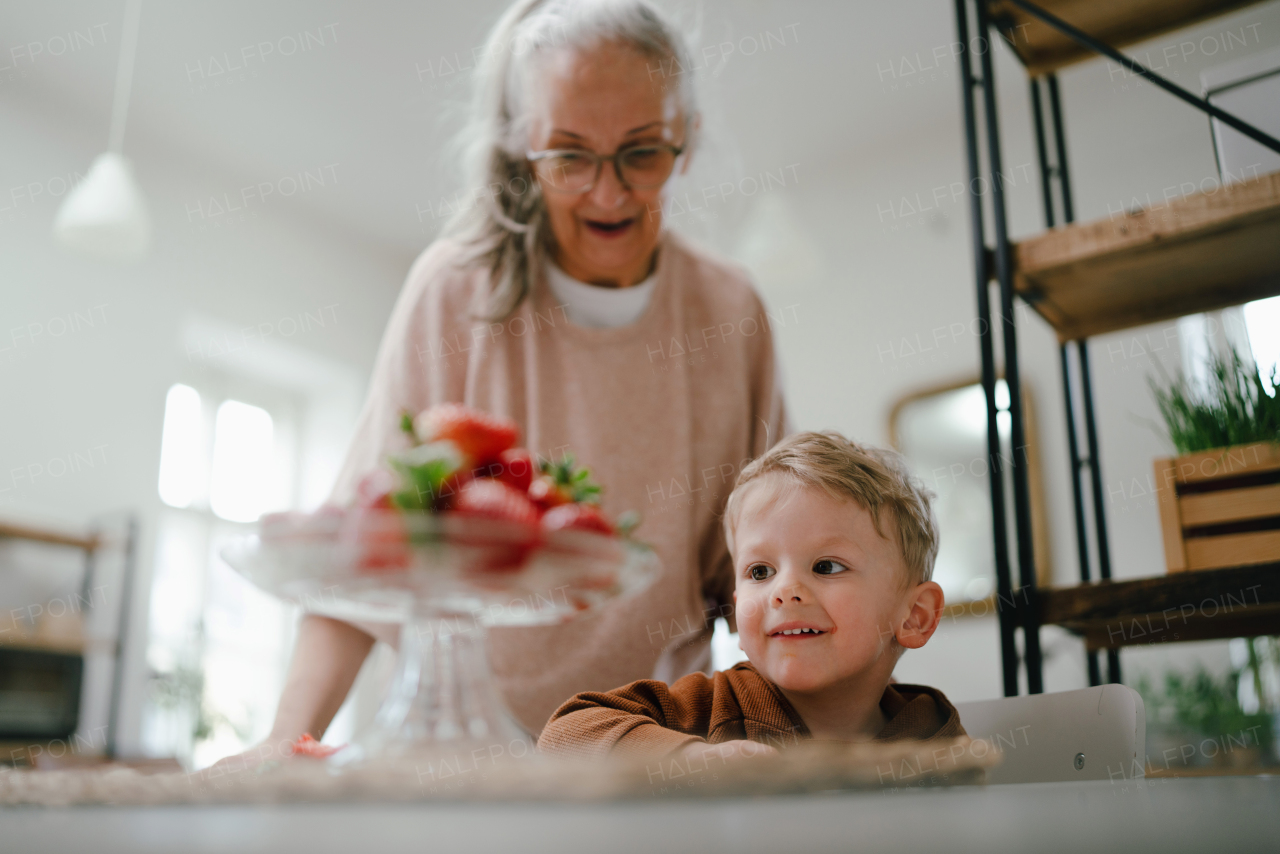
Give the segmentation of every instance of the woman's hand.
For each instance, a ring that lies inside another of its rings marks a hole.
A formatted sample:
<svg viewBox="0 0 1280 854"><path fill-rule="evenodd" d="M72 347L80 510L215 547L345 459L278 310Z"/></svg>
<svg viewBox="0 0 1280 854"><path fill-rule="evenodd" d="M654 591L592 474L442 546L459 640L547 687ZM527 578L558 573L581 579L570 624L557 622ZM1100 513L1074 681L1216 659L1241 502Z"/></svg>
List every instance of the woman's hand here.
<svg viewBox="0 0 1280 854"><path fill-rule="evenodd" d="M212 765L204 773L209 776L223 776L245 771L251 771L266 762L287 759L293 755L295 739L273 734L257 744L240 753L225 757Z"/></svg>
<svg viewBox="0 0 1280 854"><path fill-rule="evenodd" d="M258 744L240 753L222 759L205 771L215 776L253 769L265 762L284 759L293 755L293 745L305 732L320 738L346 697L375 639L371 635L348 623L308 613L300 621L296 644L271 735Z"/></svg>

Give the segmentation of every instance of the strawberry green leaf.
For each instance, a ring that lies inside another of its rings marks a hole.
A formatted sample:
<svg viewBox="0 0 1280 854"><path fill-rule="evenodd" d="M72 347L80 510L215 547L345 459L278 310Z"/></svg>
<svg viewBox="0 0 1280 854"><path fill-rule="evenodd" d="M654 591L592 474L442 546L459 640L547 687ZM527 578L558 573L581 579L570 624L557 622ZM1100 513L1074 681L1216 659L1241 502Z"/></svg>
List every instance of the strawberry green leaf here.
<svg viewBox="0 0 1280 854"><path fill-rule="evenodd" d="M575 486L573 493L573 500L578 503L599 504L601 499L601 489L598 485L592 484Z"/></svg>
<svg viewBox="0 0 1280 854"><path fill-rule="evenodd" d="M412 511L420 511L429 509L429 505L424 502L422 497L415 488L414 490L409 490L399 491L391 494L391 503L398 509Z"/></svg>
<svg viewBox="0 0 1280 854"><path fill-rule="evenodd" d="M620 515L615 526L619 534L624 537L628 537L640 524L642 520L641 514L637 511L633 510L629 510Z"/></svg>
<svg viewBox="0 0 1280 854"><path fill-rule="evenodd" d="M391 456L389 460L391 465L401 476L404 488L393 496L393 502L404 509L428 509L442 494L442 488L447 478L461 469L463 461L457 449L450 442L437 442L419 446Z"/></svg>

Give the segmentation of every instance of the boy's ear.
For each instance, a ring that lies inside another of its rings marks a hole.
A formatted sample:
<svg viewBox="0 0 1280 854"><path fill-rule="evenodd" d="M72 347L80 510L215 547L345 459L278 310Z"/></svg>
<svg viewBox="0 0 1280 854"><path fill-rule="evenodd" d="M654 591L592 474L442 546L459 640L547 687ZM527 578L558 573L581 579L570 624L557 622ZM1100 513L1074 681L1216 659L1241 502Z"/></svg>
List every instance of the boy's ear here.
<svg viewBox="0 0 1280 854"><path fill-rule="evenodd" d="M936 582L928 581L917 585L908 595L907 601L909 608L906 617L899 625L895 635L899 644L905 648L918 649L926 644L938 627L945 603L942 588Z"/></svg>

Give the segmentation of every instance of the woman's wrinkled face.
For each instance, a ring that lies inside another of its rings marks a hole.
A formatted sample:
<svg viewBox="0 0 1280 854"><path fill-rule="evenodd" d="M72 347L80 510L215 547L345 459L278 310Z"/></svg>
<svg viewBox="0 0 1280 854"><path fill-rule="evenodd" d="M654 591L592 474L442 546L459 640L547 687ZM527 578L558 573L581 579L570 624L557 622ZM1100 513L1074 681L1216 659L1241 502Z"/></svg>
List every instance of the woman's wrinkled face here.
<svg viewBox="0 0 1280 854"><path fill-rule="evenodd" d="M605 156L632 145L662 143L680 146L685 143L685 122L659 62L626 45L604 43L590 50L563 49L550 53L541 61L539 83L532 88L531 150L566 149L589 150ZM663 187L640 189L624 186L612 164L605 163L595 186L588 192L576 194L554 192L542 185L548 216L556 244L555 260L571 277L597 284L627 287L642 280L649 271L661 228ZM684 169L684 157L676 169Z"/></svg>

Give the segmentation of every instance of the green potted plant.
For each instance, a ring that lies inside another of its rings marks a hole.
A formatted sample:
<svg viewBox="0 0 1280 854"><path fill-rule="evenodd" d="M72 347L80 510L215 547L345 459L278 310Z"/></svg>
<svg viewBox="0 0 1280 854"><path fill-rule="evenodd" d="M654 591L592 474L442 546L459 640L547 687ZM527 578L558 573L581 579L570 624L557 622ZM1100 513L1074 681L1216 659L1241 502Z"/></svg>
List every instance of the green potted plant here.
<svg viewBox="0 0 1280 854"><path fill-rule="evenodd" d="M1277 392L1277 369L1273 366L1269 391L1258 370L1248 367L1234 350L1227 359L1216 355L1210 362L1208 382L1203 390L1195 387L1182 375L1165 388L1151 384L1169 436L1180 456L1155 460L1154 466L1167 568L1169 572L1230 567L1280 560L1280 396Z"/></svg>
<svg viewBox="0 0 1280 854"><path fill-rule="evenodd" d="M1262 709L1248 714L1237 700L1239 680L1257 675L1249 670L1232 670L1219 681L1201 665L1192 675L1170 670L1164 673L1163 690L1154 687L1146 674L1139 679L1137 689L1144 699L1148 721L1149 761L1153 767L1217 766L1246 767L1271 764L1274 750L1273 717Z"/></svg>

